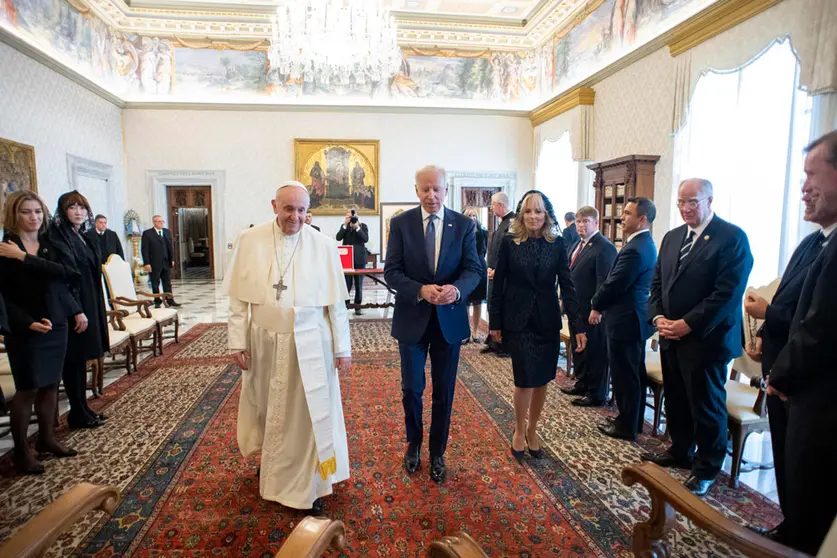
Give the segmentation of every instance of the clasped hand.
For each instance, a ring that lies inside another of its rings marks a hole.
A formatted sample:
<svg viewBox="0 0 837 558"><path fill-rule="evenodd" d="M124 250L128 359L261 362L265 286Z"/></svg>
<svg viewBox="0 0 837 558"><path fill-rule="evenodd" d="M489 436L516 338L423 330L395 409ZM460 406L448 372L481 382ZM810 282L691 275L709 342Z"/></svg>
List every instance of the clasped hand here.
<svg viewBox="0 0 837 558"><path fill-rule="evenodd" d="M670 340L678 340L686 336L692 331L690 327L683 319L673 320L669 320L663 317L659 317L656 321L655 325L660 335L664 338Z"/></svg>
<svg viewBox="0 0 837 558"><path fill-rule="evenodd" d="M26 253L18 247L19 246L10 240L6 240L8 241L0 243L0 257L3 257L13 259L17 259L23 261L25 257Z"/></svg>
<svg viewBox="0 0 837 558"><path fill-rule="evenodd" d="M423 285L420 290L420 294L421 298L431 304L438 305L452 304L456 301L457 293L456 288L452 285L446 285L442 286L436 285Z"/></svg>

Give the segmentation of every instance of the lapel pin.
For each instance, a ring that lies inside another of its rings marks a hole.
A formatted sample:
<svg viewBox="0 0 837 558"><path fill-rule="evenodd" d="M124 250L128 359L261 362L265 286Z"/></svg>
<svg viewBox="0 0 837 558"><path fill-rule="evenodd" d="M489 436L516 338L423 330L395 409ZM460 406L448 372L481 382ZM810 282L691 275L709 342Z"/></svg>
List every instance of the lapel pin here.
<svg viewBox="0 0 837 558"><path fill-rule="evenodd" d="M452 227L453 225L449 223L448 226L448 227Z"/></svg>
<svg viewBox="0 0 837 558"><path fill-rule="evenodd" d="M705 241L707 241L711 238L710 237L709 235L705 235L704 238Z"/></svg>

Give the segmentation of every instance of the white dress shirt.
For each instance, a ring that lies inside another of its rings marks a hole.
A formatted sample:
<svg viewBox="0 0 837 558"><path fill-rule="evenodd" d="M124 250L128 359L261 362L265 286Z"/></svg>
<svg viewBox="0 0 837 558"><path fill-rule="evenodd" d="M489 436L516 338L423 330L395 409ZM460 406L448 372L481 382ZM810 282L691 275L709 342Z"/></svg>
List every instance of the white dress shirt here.
<svg viewBox="0 0 837 558"><path fill-rule="evenodd" d="M685 238L681 239L681 243L688 236L691 231L695 231L694 241L692 242L696 245L701 236L709 224L714 218L714 211L712 211L707 219L701 224L694 228L689 225Z"/></svg>
<svg viewBox="0 0 837 558"><path fill-rule="evenodd" d="M439 211L434 214L438 217L434 222L435 232L435 259L433 268L433 272L435 273L438 263L440 252L444 221L445 208L443 204ZM427 227L430 221L430 214L421 206L421 211L423 222L423 230L426 234Z"/></svg>
<svg viewBox="0 0 837 558"><path fill-rule="evenodd" d="M585 245L591 241L599 231L595 230L588 239L581 238L578 246L571 256L570 260L571 264L573 261L583 249Z"/></svg>
<svg viewBox="0 0 837 558"><path fill-rule="evenodd" d="M837 229L837 223L835 223L821 230L826 240L826 244L828 242L830 238L832 233Z"/></svg>
<svg viewBox="0 0 837 558"><path fill-rule="evenodd" d="M636 237L641 234L644 233L650 233L650 230L646 229L645 229L634 232L630 235L629 236L626 241L626 244L630 242Z"/></svg>

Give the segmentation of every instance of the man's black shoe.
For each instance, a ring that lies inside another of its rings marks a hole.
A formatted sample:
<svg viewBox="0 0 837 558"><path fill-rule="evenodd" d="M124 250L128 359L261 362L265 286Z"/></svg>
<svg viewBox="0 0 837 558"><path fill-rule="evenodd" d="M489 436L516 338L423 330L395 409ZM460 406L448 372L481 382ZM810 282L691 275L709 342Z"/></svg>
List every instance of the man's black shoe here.
<svg viewBox="0 0 837 558"><path fill-rule="evenodd" d="M432 480L438 484L441 484L444 480L446 476L446 467L443 456L435 456L431 458L431 468L430 475Z"/></svg>
<svg viewBox="0 0 837 558"><path fill-rule="evenodd" d="M671 467L679 468L689 470L691 470L692 465L691 461L678 459L669 453L667 452L658 453L652 452L648 452L641 454L640 459L644 461L649 461L666 468Z"/></svg>
<svg viewBox="0 0 837 558"><path fill-rule="evenodd" d="M593 399L586 395L585 397L573 400L571 403L572 405L582 407L599 407L604 406L605 402L603 401L598 401Z"/></svg>
<svg viewBox="0 0 837 558"><path fill-rule="evenodd" d="M420 467L420 443L416 442L410 442L405 453L404 462L406 471L411 474L416 472Z"/></svg>
<svg viewBox="0 0 837 558"><path fill-rule="evenodd" d="M607 436L618 439L630 441L634 441L636 437L629 432L624 431L617 427L616 424L611 422L611 423L602 424L598 426L599 431Z"/></svg>
<svg viewBox="0 0 837 558"><path fill-rule="evenodd" d="M573 387L569 388L559 388L562 393L573 396L582 396L586 393L586 389L577 383Z"/></svg>
<svg viewBox="0 0 837 558"><path fill-rule="evenodd" d="M706 495L716 483L716 479L701 479L693 475L692 475L684 482L684 487L697 496L702 497Z"/></svg>

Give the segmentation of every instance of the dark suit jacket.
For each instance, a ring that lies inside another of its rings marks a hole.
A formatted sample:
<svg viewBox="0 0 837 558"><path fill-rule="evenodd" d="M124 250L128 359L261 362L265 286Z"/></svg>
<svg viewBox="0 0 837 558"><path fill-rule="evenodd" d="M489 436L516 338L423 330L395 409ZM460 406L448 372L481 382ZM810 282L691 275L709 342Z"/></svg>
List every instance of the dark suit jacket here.
<svg viewBox="0 0 837 558"><path fill-rule="evenodd" d="M0 334L4 334L9 332L10 328L8 322L6 307L1 292L0 294Z"/></svg>
<svg viewBox="0 0 837 558"><path fill-rule="evenodd" d="M320 232L320 227L319 227L315 225L310 225L311 227L319 232Z"/></svg>
<svg viewBox="0 0 837 558"><path fill-rule="evenodd" d="M569 255L575 247L581 238L577 232L576 226L574 223L562 230L562 236Z"/></svg>
<svg viewBox="0 0 837 558"><path fill-rule="evenodd" d="M398 341L411 344L418 343L427 328L432 312L432 305L419 299L419 292L422 285L435 284L441 286L452 284L459 290L460 298L453 304L435 307L441 329L448 344L459 343L470 335L466 301L469 295L479 283L482 267L477 256L475 240L475 225L471 219L449 209L444 210L444 223L436 225L443 227L440 250L435 275L431 270L424 247L424 227L420 205L391 219L385 266L385 279L388 285L397 291L393 316L392 334Z"/></svg>
<svg viewBox="0 0 837 558"><path fill-rule="evenodd" d="M342 241L343 246L350 245L354 248L353 252L354 268L362 268L366 267L367 261L367 255L365 245L368 241L368 226L364 223L360 223L360 229L356 230L351 227L345 227L341 225L341 227L336 236L337 241Z"/></svg>
<svg viewBox="0 0 837 558"><path fill-rule="evenodd" d="M591 310L591 301L598 290L605 282L617 256L617 250L610 240L599 233L592 237L588 243L581 251L573 265L570 265L571 278L576 291L581 317L579 328L573 331L577 333L587 332L590 327L587 320ZM577 246L567 255L570 260Z"/></svg>
<svg viewBox="0 0 837 558"><path fill-rule="evenodd" d="M656 247L650 231L638 235L622 247L606 280L593 297L591 307L605 315L608 338L616 340L633 341L638 339L647 340L653 333L647 314L650 289L657 257Z"/></svg>
<svg viewBox="0 0 837 558"><path fill-rule="evenodd" d="M819 231L804 238L794 252L782 277L780 284L769 305L766 312L765 320L758 335L762 338L762 368L764 377L768 375L780 353L788 341L793 317L797 307L808 270L821 251L821 237Z"/></svg>
<svg viewBox="0 0 837 558"><path fill-rule="evenodd" d="M562 324L556 281L560 289L566 312L572 328L581 327L583 318L579 311L579 305L574 284L571 278L562 237L558 237L548 246L553 252L552 257L524 267L515 264L514 252L520 248L508 234L503 240L497 265L489 308L489 326L490 330L521 331L530 329L544 336L554 335L557 343ZM543 265L546 261L553 265Z"/></svg>
<svg viewBox="0 0 837 558"><path fill-rule="evenodd" d="M159 238L161 237L153 227L144 231L141 240L141 251L144 264L149 265L155 270L170 268L174 258L174 254L171 235L169 229L163 227L163 238Z"/></svg>
<svg viewBox="0 0 837 558"><path fill-rule="evenodd" d="M107 262L108 257L113 254L118 254L123 260L125 259L122 244L117 234L113 231L109 229L105 230L103 235L99 235L97 229L93 228L85 233L92 241L98 245L103 262Z"/></svg>
<svg viewBox="0 0 837 558"><path fill-rule="evenodd" d="M510 212L505 216L503 217L492 237L491 242L486 255L487 267L492 269L496 267L498 262L499 254L502 243L515 216L515 212Z"/></svg>
<svg viewBox="0 0 837 558"><path fill-rule="evenodd" d="M833 400L837 384L837 341L837 289L837 238L832 234L830 240L810 267L804 282L797 307L793 318L788 341L776 360L770 372L770 386L791 397L792 405L805 402L834 406Z"/></svg>
<svg viewBox="0 0 837 558"><path fill-rule="evenodd" d="M648 313L650 321L660 314L670 320L684 319L692 332L677 342L678 348L687 350L703 359L718 361L728 361L741 355L743 347L743 317L742 302L747 280L753 265L753 259L746 234L739 228L715 215L680 266L678 265L681 246L689 228L685 224L667 233L663 239L652 282ZM667 348L672 341L660 339L661 348Z"/></svg>

